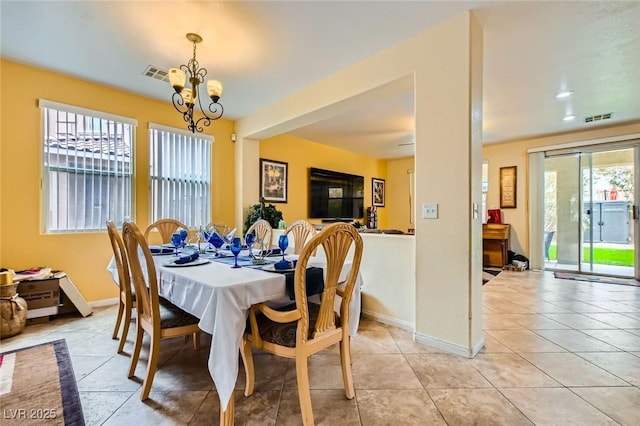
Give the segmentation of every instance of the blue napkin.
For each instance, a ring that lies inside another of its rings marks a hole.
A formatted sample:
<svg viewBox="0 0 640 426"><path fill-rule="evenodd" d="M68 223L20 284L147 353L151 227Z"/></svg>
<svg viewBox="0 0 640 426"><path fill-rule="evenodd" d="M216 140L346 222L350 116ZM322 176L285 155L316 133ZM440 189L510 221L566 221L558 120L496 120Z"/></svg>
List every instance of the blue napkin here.
<svg viewBox="0 0 640 426"><path fill-rule="evenodd" d="M262 256L264 256L268 254L268 256L281 255L281 249L279 248L274 248L270 250L265 250L262 252Z"/></svg>
<svg viewBox="0 0 640 426"><path fill-rule="evenodd" d="M296 265L297 261L297 260L290 261L282 260L274 264L274 268L275 270L279 270L294 269Z"/></svg>
<svg viewBox="0 0 640 426"><path fill-rule="evenodd" d="M307 296L309 296L322 293L324 289L324 272L322 268L316 267L308 267L306 270L306 288ZM289 261L280 261L274 264L275 271L285 276L286 290L291 300L295 300L295 291L294 287L295 271L288 270L296 267L297 260Z"/></svg>
<svg viewBox="0 0 640 426"><path fill-rule="evenodd" d="M151 253L154 254L166 254L173 253L174 249L170 247L152 246L150 247L149 248Z"/></svg>
<svg viewBox="0 0 640 426"><path fill-rule="evenodd" d="M198 254L197 252L190 255L183 256L179 258L174 261L175 264L183 264L191 262L197 260L199 257L199 252Z"/></svg>
<svg viewBox="0 0 640 426"><path fill-rule="evenodd" d="M207 241L212 245L217 248L222 247L222 246L225 242L222 236L221 236L215 231L208 236Z"/></svg>
<svg viewBox="0 0 640 426"><path fill-rule="evenodd" d="M309 296L322 293L324 289L324 282L323 269L318 267L311 267L306 269L306 288L307 296ZM280 273L285 276L286 290L291 300L295 300L295 289L294 287L295 271L280 271Z"/></svg>

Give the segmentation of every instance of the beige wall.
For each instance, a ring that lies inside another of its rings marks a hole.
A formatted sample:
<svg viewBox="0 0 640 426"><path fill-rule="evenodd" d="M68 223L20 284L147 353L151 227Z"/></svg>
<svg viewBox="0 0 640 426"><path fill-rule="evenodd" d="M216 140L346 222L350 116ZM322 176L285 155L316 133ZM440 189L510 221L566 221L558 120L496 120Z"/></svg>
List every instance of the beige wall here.
<svg viewBox="0 0 640 426"><path fill-rule="evenodd" d="M511 142L487 145L483 146L483 158L488 162L489 172L489 188L487 196L487 208L499 208L499 171L501 167L517 166L517 209L502 209L504 222L511 224L511 250L529 257L529 224L530 210L537 206L528 206L528 200L529 196L528 187L529 178L527 149L538 148L587 141L636 133L640 133L640 123L634 123L550 136L539 137Z"/></svg>
<svg viewBox="0 0 640 426"><path fill-rule="evenodd" d="M154 100L94 83L8 61L2 59L0 89L2 95L0 106L2 126L0 136L0 201L2 208L0 219L0 266L15 269L22 269L46 265L66 272L88 301L117 297L117 290L105 269L112 253L106 232L46 235L42 235L40 221L41 197L40 189L42 140L41 142L41 113L37 103L40 98L133 118L138 120L135 147L135 219L140 227L146 227L149 221L148 182L148 122L184 128L183 120L170 103ZM230 135L234 130L234 123L224 119L213 123L208 132L216 138L213 148L212 215L216 221L234 222L234 194L233 190L234 154ZM167 100L172 90L167 85Z"/></svg>
<svg viewBox="0 0 640 426"><path fill-rule="evenodd" d="M416 173L416 203L435 202L439 204L440 214L437 220L418 219L416 225L416 335L419 339L462 354L474 353L482 342L481 317L481 218L472 218L472 206L481 202L482 31L471 12L466 12L387 50L383 51L238 121L236 127L239 139L262 139L284 133L303 124L323 119L334 110L339 110L348 100L372 89L412 75L415 85ZM243 188L244 180L237 184L236 211L255 200L256 190ZM245 151L237 147L236 165L240 168L252 161L257 170L258 159L246 160L256 152L250 148ZM451 264L466 266L452 269Z"/></svg>

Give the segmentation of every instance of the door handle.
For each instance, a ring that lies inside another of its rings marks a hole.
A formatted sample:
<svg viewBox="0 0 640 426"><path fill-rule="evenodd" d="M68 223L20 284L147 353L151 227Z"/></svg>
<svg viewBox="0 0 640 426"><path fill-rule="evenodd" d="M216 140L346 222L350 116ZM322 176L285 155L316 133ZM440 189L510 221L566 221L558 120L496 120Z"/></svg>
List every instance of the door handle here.
<svg viewBox="0 0 640 426"><path fill-rule="evenodd" d="M632 205L632 216L633 220L637 220L638 218L638 206L636 205Z"/></svg>

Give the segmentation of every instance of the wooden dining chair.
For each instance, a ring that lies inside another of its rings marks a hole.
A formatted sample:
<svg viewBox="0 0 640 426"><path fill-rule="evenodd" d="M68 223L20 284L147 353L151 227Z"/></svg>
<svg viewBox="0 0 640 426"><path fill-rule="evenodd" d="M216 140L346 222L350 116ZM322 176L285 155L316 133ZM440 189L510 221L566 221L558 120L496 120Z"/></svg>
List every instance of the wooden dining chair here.
<svg viewBox="0 0 640 426"><path fill-rule="evenodd" d="M149 236L152 230L157 230L159 233L161 239L160 243L167 243L171 242L171 238L173 233L175 233L178 228L182 228L188 231L189 229L186 225L179 221L175 219L159 219L147 227L144 232L144 237L146 242L150 244Z"/></svg>
<svg viewBox="0 0 640 426"><path fill-rule="evenodd" d="M160 339L165 338L193 335L193 345L195 350L199 349L200 339L199 319L181 309L164 299L159 297L157 276L153 257L143 236L134 222L125 222L123 228L123 238L133 282L137 298L137 334L128 375L129 379L134 376L140 353L143 337L145 332L149 334L151 338L146 374L144 380L141 393L141 401L147 400L157 366L160 347ZM144 272L140 261L140 253L144 258L146 266Z"/></svg>
<svg viewBox="0 0 640 426"><path fill-rule="evenodd" d="M271 226L269 222L263 219L259 219L255 222L248 228L247 233L255 233L256 239L264 242L263 243L264 247L268 248L272 248L272 241L273 231Z"/></svg>
<svg viewBox="0 0 640 426"><path fill-rule="evenodd" d="M351 399L355 396L351 366L350 337L348 328L349 320L349 309L362 256L363 244L361 237L352 225L343 223L335 223L326 227L309 241L303 248L296 266L294 281L295 291L295 303L275 310L263 303L254 305L249 310L249 323L243 337L241 353L246 373L245 395L252 395L254 388L254 367L251 348L255 347L279 356L295 359L299 398L304 426L313 425L314 421L310 393L308 371L308 357L328 347L339 343L343 379L346 398ZM321 244L326 254L326 268L324 276L324 287L319 305L308 302L306 292L306 267L313 251ZM355 246L351 268L344 282L338 282L351 245ZM334 310L334 301L336 294L342 297L339 315Z"/></svg>
<svg viewBox="0 0 640 426"><path fill-rule="evenodd" d="M117 339L118 332L124 314L124 320L118 349L118 353L122 352L127 337L132 315L132 310L135 309L135 291L132 291L130 278L129 267L125 249L123 241L113 221L110 220L106 221L108 234L110 240L117 269L119 292L119 304L117 316L112 338Z"/></svg>
<svg viewBox="0 0 640 426"><path fill-rule="evenodd" d="M305 220L300 219L294 222L288 226L285 230L284 235L291 235L295 241L293 254L299 255L303 247L309 238L314 236L316 233L315 227ZM311 255L315 256L315 252Z"/></svg>

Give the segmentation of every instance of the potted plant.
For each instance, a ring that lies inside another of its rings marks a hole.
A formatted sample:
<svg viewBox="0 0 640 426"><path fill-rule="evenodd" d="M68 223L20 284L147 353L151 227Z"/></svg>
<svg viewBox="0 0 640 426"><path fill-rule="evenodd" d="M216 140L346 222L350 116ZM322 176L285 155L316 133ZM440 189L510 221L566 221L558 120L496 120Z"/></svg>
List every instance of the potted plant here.
<svg viewBox="0 0 640 426"><path fill-rule="evenodd" d="M276 229L283 217L281 212L272 204L266 205L264 198L260 198L260 203L254 205L249 208L245 223L245 231L255 222L259 219L263 219L269 222L272 228Z"/></svg>

